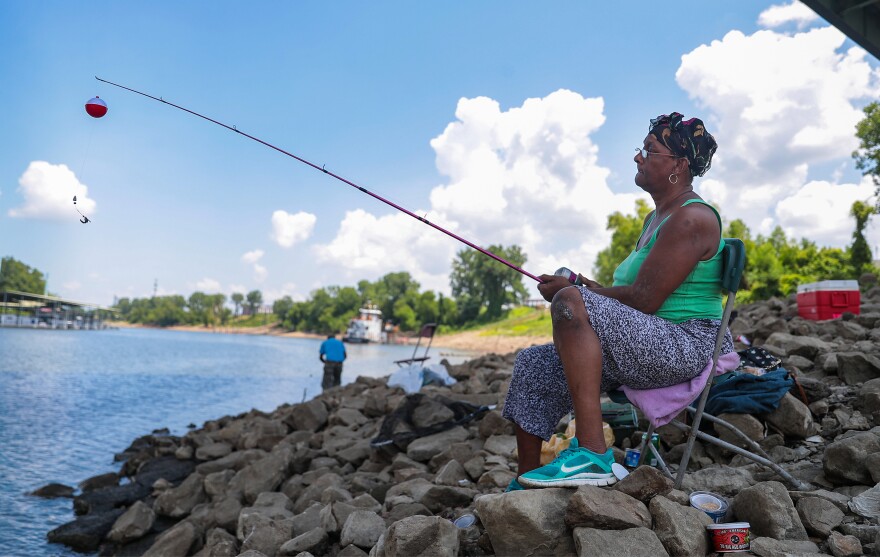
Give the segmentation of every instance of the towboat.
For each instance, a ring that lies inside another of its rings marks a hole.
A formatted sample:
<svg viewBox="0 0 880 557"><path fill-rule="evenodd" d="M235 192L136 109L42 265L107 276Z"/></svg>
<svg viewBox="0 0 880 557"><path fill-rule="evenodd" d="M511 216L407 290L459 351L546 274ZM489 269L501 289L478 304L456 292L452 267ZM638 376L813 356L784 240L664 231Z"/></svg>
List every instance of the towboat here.
<svg viewBox="0 0 880 557"><path fill-rule="evenodd" d="M386 334L383 328L382 313L376 306L368 304L366 307L360 308L358 316L354 318L350 321L342 340L349 343L371 343L369 342L381 343L386 341Z"/></svg>

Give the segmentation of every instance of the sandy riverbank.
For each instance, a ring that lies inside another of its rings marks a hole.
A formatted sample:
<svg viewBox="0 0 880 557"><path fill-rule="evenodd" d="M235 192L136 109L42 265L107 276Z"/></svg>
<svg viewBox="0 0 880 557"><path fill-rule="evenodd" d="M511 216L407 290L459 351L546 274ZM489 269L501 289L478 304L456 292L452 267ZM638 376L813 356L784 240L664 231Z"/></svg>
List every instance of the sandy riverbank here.
<svg viewBox="0 0 880 557"><path fill-rule="evenodd" d="M445 348L469 351L479 354L493 353L500 354L507 354L532 345L552 342L552 337L532 336L510 336L490 335L477 331L462 332L435 336L432 346L438 348ZM251 327L247 328L186 326L180 326L166 327L167 330L195 332L208 332L234 334L267 335L292 338L311 338L315 339L324 338L324 335L299 332L288 332L278 327L270 326ZM137 324L117 323L120 328L153 328ZM409 339L414 343L416 339Z"/></svg>

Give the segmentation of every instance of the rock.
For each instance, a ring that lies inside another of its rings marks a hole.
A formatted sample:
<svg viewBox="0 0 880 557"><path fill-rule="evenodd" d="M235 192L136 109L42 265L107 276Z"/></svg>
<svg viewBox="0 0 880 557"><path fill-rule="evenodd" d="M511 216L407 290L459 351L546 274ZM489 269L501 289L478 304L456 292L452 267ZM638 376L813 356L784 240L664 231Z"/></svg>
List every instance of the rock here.
<svg viewBox="0 0 880 557"><path fill-rule="evenodd" d="M880 483L873 487L853 497L848 506L851 511L861 516L868 518L880 518Z"/></svg>
<svg viewBox="0 0 880 557"><path fill-rule="evenodd" d="M859 352L843 352L837 354L838 369L837 372L839 377L848 385L854 385L859 383L863 383L872 379L880 378L880 358Z"/></svg>
<svg viewBox="0 0 880 557"><path fill-rule="evenodd" d="M189 514L195 506L203 502L207 499L203 484L205 479L198 473L193 473L178 487L163 491L157 498L152 508L157 514L176 518L184 517Z"/></svg>
<svg viewBox="0 0 880 557"><path fill-rule="evenodd" d="M205 445L200 447L194 452L197 459L205 461L218 459L228 455L232 452L232 447L227 443L219 442Z"/></svg>
<svg viewBox="0 0 880 557"><path fill-rule="evenodd" d="M765 427L763 423L755 417L750 414L742 414L724 413L717 416L718 418L727 422L737 428L750 439L755 442L759 442L765 438ZM750 448L748 444L726 427L715 425L719 439L742 448Z"/></svg>
<svg viewBox="0 0 880 557"><path fill-rule="evenodd" d="M493 454L508 458L513 458L516 450L516 438L511 435L496 435L489 437L485 442L483 449Z"/></svg>
<svg viewBox="0 0 880 557"><path fill-rule="evenodd" d="M481 438L486 439L494 435L514 435L513 423L502 417L500 410L492 410L484 415L479 424L478 431Z"/></svg>
<svg viewBox="0 0 880 557"><path fill-rule="evenodd" d="M97 512L82 516L71 522L63 524L48 532L47 537L49 542L62 544L81 552L92 552L96 550L103 539L109 533L115 522L123 513L123 509L113 509L108 511Z"/></svg>
<svg viewBox="0 0 880 557"><path fill-rule="evenodd" d="M767 423L775 427L786 437L805 438L815 434L817 430L808 407L789 393L786 393L775 410L763 416Z"/></svg>
<svg viewBox="0 0 880 557"><path fill-rule="evenodd" d="M353 544L361 548L369 549L376 545L379 538L384 532L386 528L385 521L374 512L365 510L357 510L350 514L342 527L340 538L340 544L343 546Z"/></svg>
<svg viewBox="0 0 880 557"><path fill-rule="evenodd" d="M508 493L486 495L477 499L476 510L490 540L496 555L563 555L574 551L574 544L570 530L566 527L565 517L571 490L562 488L545 488L543 489L516 491ZM388 554L389 537L386 533L386 554Z"/></svg>
<svg viewBox="0 0 880 557"><path fill-rule="evenodd" d="M293 518L281 519L273 519L257 512L247 513L243 510L239 517L236 533L237 538L242 542L241 550L246 551L253 548L269 557L274 557L284 543L293 538Z"/></svg>
<svg viewBox="0 0 880 557"><path fill-rule="evenodd" d="M579 527L574 530L573 536L578 556L585 557L596 555L623 557L670 557L668 553L655 533L648 528L640 527L623 530L608 531L584 527Z"/></svg>
<svg viewBox="0 0 880 557"><path fill-rule="evenodd" d="M412 420L413 425L418 428L423 428L452 420L455 418L454 412L447 406L435 400L425 397L413 411Z"/></svg>
<svg viewBox="0 0 880 557"><path fill-rule="evenodd" d="M179 484L195 470L195 463L191 461L181 461L173 456L166 456L152 459L146 462L137 469L137 473L135 479L135 483L148 488L152 486L160 478L168 481L175 485ZM127 487L124 485L118 487L122 488Z"/></svg>
<svg viewBox="0 0 880 557"><path fill-rule="evenodd" d="M757 537L764 536L784 540L807 540L807 534L791 499L784 485L776 481L767 481L745 489L735 496L733 503L733 512L738 520L750 523L752 535Z"/></svg>
<svg viewBox="0 0 880 557"><path fill-rule="evenodd" d="M216 460L202 463L196 466L196 471L204 475L227 470L232 470L237 471L242 469L257 460L264 458L269 453L260 449L251 449L242 451L236 451L226 456Z"/></svg>
<svg viewBox="0 0 880 557"><path fill-rule="evenodd" d="M50 483L29 493L29 495L35 496L48 499L59 498L72 498L75 491L73 487L58 483Z"/></svg>
<svg viewBox="0 0 880 557"><path fill-rule="evenodd" d="M817 338L805 336L793 335L779 332L775 332L767 338L766 344L776 346L782 349L787 356L796 355L812 359L820 352L827 352L831 350L831 345Z"/></svg>
<svg viewBox="0 0 880 557"><path fill-rule="evenodd" d="M137 482L124 485L97 489L74 497L74 512L79 515L105 511L116 508L127 507L150 494L150 488Z"/></svg>
<svg viewBox="0 0 880 557"><path fill-rule="evenodd" d="M293 429L297 430L316 431L325 426L328 420L328 411L323 401L319 399L313 399L313 400L293 406L291 412L284 421Z"/></svg>
<svg viewBox="0 0 880 557"><path fill-rule="evenodd" d="M855 557L863 555L862 546L858 539L853 536L845 535L835 531L832 532L827 541L829 549L834 557Z"/></svg>
<svg viewBox="0 0 880 557"><path fill-rule="evenodd" d="M753 537L750 543L750 552L761 557L791 557L814 554L820 554L820 550L816 544L810 541L784 540L777 540L767 537Z"/></svg>
<svg viewBox="0 0 880 557"><path fill-rule="evenodd" d="M112 541L123 544L143 537L152 527L156 519L156 515L153 509L141 501L137 501L123 514L116 520L107 537Z"/></svg>
<svg viewBox="0 0 880 557"><path fill-rule="evenodd" d="M195 554L195 557L234 557L239 554L238 543L234 536L222 528L214 528L207 534L204 547L199 552Z"/></svg>
<svg viewBox="0 0 880 557"><path fill-rule="evenodd" d="M438 471L434 479L434 483L441 485L454 486L459 486L464 485L469 481L467 473L462 465L457 460L450 460Z"/></svg>
<svg viewBox="0 0 880 557"><path fill-rule="evenodd" d="M607 490L592 486L586 485L578 488L570 498L565 517L566 524L571 528L580 526L614 530L639 527L651 528L652 517L644 503L620 491Z"/></svg>
<svg viewBox="0 0 880 557"><path fill-rule="evenodd" d="M830 480L839 484L851 484L855 483L866 484L872 483L871 476L865 464L866 457L870 454L880 452L880 438L872 432L866 432L843 437L826 446L823 457L823 465L825 476Z"/></svg>
<svg viewBox="0 0 880 557"><path fill-rule="evenodd" d="M106 473L91 477L79 483L79 487L82 492L86 492L101 488L108 487L118 486L120 477L117 473L113 472Z"/></svg>
<svg viewBox="0 0 880 557"><path fill-rule="evenodd" d="M460 426L457 426L453 428L442 432L420 438L413 441L408 445L406 452L407 456L412 459L421 462L427 461L439 454L449 447L450 444L458 442L465 441L469 436L467 430Z"/></svg>
<svg viewBox="0 0 880 557"><path fill-rule="evenodd" d="M651 499L649 508L654 521L654 532L670 555L703 555L707 554L708 544L706 526L712 523L711 518L704 512L689 506L683 506L669 500L662 496L658 496Z"/></svg>
<svg viewBox="0 0 880 557"><path fill-rule="evenodd" d="M190 548L196 540L198 533L193 525L187 521L183 521L161 534L147 552L143 554L143 557L186 557L189 553Z"/></svg>
<svg viewBox="0 0 880 557"><path fill-rule="evenodd" d="M666 494L673 489L674 482L657 469L649 466L640 466L616 484L613 486L616 490L626 494L644 503L648 503L654 496Z"/></svg>
<svg viewBox="0 0 880 557"><path fill-rule="evenodd" d="M347 546L340 550L336 557L368 557L369 554L352 544Z"/></svg>
<svg viewBox="0 0 880 557"><path fill-rule="evenodd" d="M292 454L288 446L281 450L273 453L242 468L229 482L228 491L240 493L245 502L253 502L259 494L268 491L273 491L279 487L286 477Z"/></svg>
<svg viewBox="0 0 880 557"><path fill-rule="evenodd" d="M329 538L327 532L318 527L299 535L283 544L279 551L279 555L297 555L303 552L308 552L312 554L322 555L326 553L329 545Z"/></svg>
<svg viewBox="0 0 880 557"><path fill-rule="evenodd" d="M438 517L412 516L398 521L388 528L384 535L384 556L389 557L409 557L417 555L421 557L454 557L458 552L458 529L449 521ZM520 549L519 554L523 554Z"/></svg>
<svg viewBox="0 0 880 557"><path fill-rule="evenodd" d="M829 533L840 524L844 518L844 514L835 504L820 497L806 497L800 499L797 503L796 508L803 524L807 531L812 534L824 538L831 534Z"/></svg>
<svg viewBox="0 0 880 557"><path fill-rule="evenodd" d="M228 469L222 471L209 474L205 477L203 485L205 491L209 498L215 499L226 494L229 483L236 473L232 470Z"/></svg>
<svg viewBox="0 0 880 557"><path fill-rule="evenodd" d="M292 518L293 534L297 536L312 530L320 526L320 512L324 506L316 502L303 511Z"/></svg>
<svg viewBox="0 0 880 557"><path fill-rule="evenodd" d="M697 491L707 491L727 496L733 496L754 484L755 480L749 471L743 468L734 468L726 466L707 468L691 473L686 474L682 484L683 489L688 492Z"/></svg>

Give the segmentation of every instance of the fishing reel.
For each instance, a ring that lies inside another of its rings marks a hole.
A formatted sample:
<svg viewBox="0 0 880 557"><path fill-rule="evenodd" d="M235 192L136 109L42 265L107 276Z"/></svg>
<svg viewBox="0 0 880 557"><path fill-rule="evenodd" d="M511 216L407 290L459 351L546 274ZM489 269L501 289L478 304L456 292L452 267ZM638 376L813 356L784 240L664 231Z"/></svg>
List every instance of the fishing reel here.
<svg viewBox="0 0 880 557"><path fill-rule="evenodd" d="M571 284L579 286L584 284L581 280L579 275L566 267L561 267L555 271L554 276L560 276L565 277Z"/></svg>

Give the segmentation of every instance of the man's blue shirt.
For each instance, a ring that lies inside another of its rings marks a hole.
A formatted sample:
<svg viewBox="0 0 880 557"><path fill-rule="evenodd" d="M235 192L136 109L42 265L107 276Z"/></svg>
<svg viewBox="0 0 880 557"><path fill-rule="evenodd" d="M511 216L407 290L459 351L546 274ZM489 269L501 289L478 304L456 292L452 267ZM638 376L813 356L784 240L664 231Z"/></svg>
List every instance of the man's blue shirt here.
<svg viewBox="0 0 880 557"><path fill-rule="evenodd" d="M320 347L320 354L325 356L325 360L333 362L344 362L346 355L344 344L339 340L335 338L329 338L322 343Z"/></svg>

